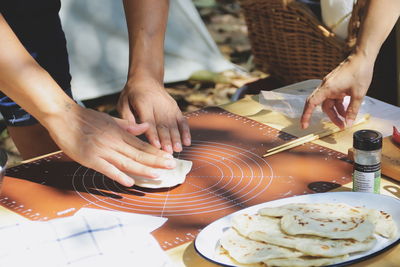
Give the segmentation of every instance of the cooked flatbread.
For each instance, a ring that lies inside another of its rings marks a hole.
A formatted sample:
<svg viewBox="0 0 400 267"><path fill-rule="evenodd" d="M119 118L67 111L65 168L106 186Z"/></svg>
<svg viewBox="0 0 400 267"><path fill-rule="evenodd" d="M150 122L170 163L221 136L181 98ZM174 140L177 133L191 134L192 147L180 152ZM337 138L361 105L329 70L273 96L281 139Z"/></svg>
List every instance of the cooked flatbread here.
<svg viewBox="0 0 400 267"><path fill-rule="evenodd" d="M300 235L296 236L288 235L281 230L280 223L280 219L266 216L241 214L234 217L232 221L232 226L241 234L253 240L259 241L284 247L295 249L304 253L305 254L315 256L334 257L367 250L371 249L375 245L376 241L375 237L371 237L366 240L361 242L354 240L334 240L313 236Z"/></svg>
<svg viewBox="0 0 400 267"><path fill-rule="evenodd" d="M345 217L341 216L326 216L315 214L308 214L291 213L284 215L281 219L281 227L284 232L293 235L305 234L306 235L312 235L334 239L352 239L360 241L366 240L368 238L373 235L375 226L371 221L367 220L367 216L362 215L358 216L349 216Z"/></svg>
<svg viewBox="0 0 400 267"><path fill-rule="evenodd" d="M222 246L218 246L214 259L218 262L226 263L230 265L233 265L237 267L265 267L265 265L263 262L248 264L242 264L238 262L229 255L228 251L225 250Z"/></svg>
<svg viewBox="0 0 400 267"><path fill-rule="evenodd" d="M365 212L360 208L355 208L344 203L294 203L292 204L288 204L277 207L269 207L263 208L258 211L258 214L266 216L281 217L286 214L293 212L309 213L314 214L320 214L324 216L330 216L334 215L339 217L340 216L346 216L350 215L357 216Z"/></svg>
<svg viewBox="0 0 400 267"><path fill-rule="evenodd" d="M396 238L398 234L397 226L390 215L382 211L360 207L354 207L341 203L320 203L316 204L304 203L296 203L277 207L260 209L258 214L240 214L233 217L232 226L220 241L223 248L228 251L233 263L239 266L247 266L244 264L257 264L262 262L269 266L288 266L292 267L301 266L320 266L333 264L344 261L350 254L369 250L373 248L377 241L374 234L375 233L387 238ZM283 254L289 254L285 256L278 255L283 252L278 249L288 249ZM290 253L301 253L293 257Z"/></svg>
<svg viewBox="0 0 400 267"><path fill-rule="evenodd" d="M192 162L186 160L176 159L177 165L174 169L155 169L155 172L159 174L159 177L156 179L151 179L139 176L130 175L134 180L136 186L147 188L163 188L172 187L181 184L185 181L187 175L192 167Z"/></svg>
<svg viewBox="0 0 400 267"><path fill-rule="evenodd" d="M392 239L396 238L398 232L397 226L393 219L393 217L389 214L383 211L379 211L380 215L375 228L375 232L380 235L387 238Z"/></svg>
<svg viewBox="0 0 400 267"><path fill-rule="evenodd" d="M376 219L374 214L365 213L362 209L353 207L342 203L323 203L319 204L297 203L274 208L264 208L258 212L263 215L282 217L281 222L282 230L289 234L294 235L302 234L311 235L335 239L354 239L360 241L365 240L373 234L375 227L374 222Z"/></svg>
<svg viewBox="0 0 400 267"><path fill-rule="evenodd" d="M379 211L374 209L370 209L362 208L362 209L365 213L370 215L371 218L375 218L374 222L375 224L375 233L382 236L386 238L393 239L397 236L398 231L397 226L393 219L391 215L383 211Z"/></svg>
<svg viewBox="0 0 400 267"><path fill-rule="evenodd" d="M264 208L259 210L259 214L267 216L280 217L291 212L300 212L309 213L334 215L338 217L358 216L362 213L367 216L369 221L373 222L375 225L375 232L383 237L392 239L396 237L398 232L397 226L393 219L391 215L383 211L379 211L374 209L370 209L359 207L353 207L343 203L295 203L293 204L289 204L278 207L271 207Z"/></svg>
<svg viewBox="0 0 400 267"><path fill-rule="evenodd" d="M305 254L293 250L268 244L261 242L251 240L246 238L242 236L235 230L231 228L224 232L224 233L220 240L220 243L233 259L242 264L252 264L262 262L269 259L278 258L290 258L299 257Z"/></svg>
<svg viewBox="0 0 400 267"><path fill-rule="evenodd" d="M279 259L273 259L264 261L267 265L269 267L275 266L284 267L298 267L319 266L324 266L333 264L341 262L347 258L347 256L341 256L343 257L325 258L303 257L299 258Z"/></svg>

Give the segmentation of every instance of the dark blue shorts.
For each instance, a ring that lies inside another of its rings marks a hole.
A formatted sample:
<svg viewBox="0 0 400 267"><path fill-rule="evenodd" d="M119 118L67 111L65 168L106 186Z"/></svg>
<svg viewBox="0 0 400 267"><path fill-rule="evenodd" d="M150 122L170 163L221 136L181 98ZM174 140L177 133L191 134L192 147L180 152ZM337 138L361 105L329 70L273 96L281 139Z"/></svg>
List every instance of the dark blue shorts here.
<svg viewBox="0 0 400 267"><path fill-rule="evenodd" d="M39 122L35 118L23 109L7 96L0 92L0 111L2 115L7 126L27 126L36 124ZM72 94L71 89L66 89L68 90L64 90L72 99Z"/></svg>
<svg viewBox="0 0 400 267"><path fill-rule="evenodd" d="M61 4L59 0L9 0L0 2L0 12L4 17L16 35L27 50L38 63L41 67L45 69L63 90L72 98L71 87L71 77L69 71L69 66L65 35L62 29L59 14ZM36 124L37 120L15 103L8 97L2 93L0 87L0 111L4 118L7 125L16 126L24 126Z"/></svg>

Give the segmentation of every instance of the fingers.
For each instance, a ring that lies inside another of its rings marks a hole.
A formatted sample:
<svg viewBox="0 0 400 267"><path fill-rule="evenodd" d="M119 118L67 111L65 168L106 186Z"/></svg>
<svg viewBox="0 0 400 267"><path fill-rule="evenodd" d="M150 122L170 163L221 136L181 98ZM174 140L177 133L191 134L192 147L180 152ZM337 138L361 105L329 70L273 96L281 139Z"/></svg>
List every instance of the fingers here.
<svg viewBox="0 0 400 267"><path fill-rule="evenodd" d="M161 148L161 144L159 139L157 130L155 126L154 120L153 119L150 123L148 120L150 126L146 133L146 136L149 142L155 147L159 149Z"/></svg>
<svg viewBox="0 0 400 267"><path fill-rule="evenodd" d="M95 170L102 173L111 179L125 186L131 187L134 183L134 180L128 175L136 175L148 178L156 178L159 176L154 168L161 168L172 169L176 167L176 162L171 155L148 144L127 133L122 132L123 139L127 139L132 143L127 143L123 142L115 145L113 149L108 149L103 152L100 152L99 157L94 157L96 160L87 165ZM152 151L154 154L147 153L143 150Z"/></svg>
<svg viewBox="0 0 400 267"><path fill-rule="evenodd" d="M157 148L161 148L165 151L171 154L174 152L178 152L182 151L182 146L179 132L178 127L175 122L170 123L166 124L156 124L154 117L147 118L143 116L142 120L149 122L149 127L146 132L146 136L148 140L151 144Z"/></svg>
<svg viewBox="0 0 400 267"><path fill-rule="evenodd" d="M149 129L149 124L147 123L140 123L142 124L138 124L130 125L127 130L132 134L136 136L143 134Z"/></svg>
<svg viewBox="0 0 400 267"><path fill-rule="evenodd" d="M182 150L182 145L180 133L178 127L177 122L175 122L169 127L171 140L172 142L172 147L174 152L181 152Z"/></svg>
<svg viewBox="0 0 400 267"><path fill-rule="evenodd" d="M182 140L183 145L188 146L192 145L191 144L191 138L190 129L186 118L182 116L179 120L178 118L178 125L180 132Z"/></svg>
<svg viewBox="0 0 400 267"><path fill-rule="evenodd" d="M335 108L336 101L334 100L336 99L327 99L323 102L322 107L322 109L328 116L332 122L340 128L343 129L344 127L345 126L343 121L339 118L338 113Z"/></svg>
<svg viewBox="0 0 400 267"><path fill-rule="evenodd" d="M181 115L180 117L170 123L167 128L169 129L169 137L167 131L162 126L158 128L159 138L160 136L162 146L165 151L169 152L169 145L172 141L172 148L174 152L182 152L182 144L186 146L191 146L191 140L190 129L186 118Z"/></svg>
<svg viewBox="0 0 400 267"><path fill-rule="evenodd" d="M116 150L120 153L129 158L129 159L144 165L149 166L153 168L161 168L172 169L176 167L176 162L171 155L163 151L161 151L146 143L142 141L138 141L134 146L126 145L117 147ZM157 150L155 151L149 151L151 150ZM148 153L147 151L152 152ZM153 152L158 152L156 153Z"/></svg>
<svg viewBox="0 0 400 267"><path fill-rule="evenodd" d="M160 124L156 126L159 138L160 138L161 144L162 149L167 152L172 154L173 152L173 148L172 146L170 132L169 127L168 125Z"/></svg>
<svg viewBox="0 0 400 267"><path fill-rule="evenodd" d="M352 96L348 107L346 111L345 118L345 120L347 127L351 127L353 124L355 120L362 102L362 97L358 96Z"/></svg>
<svg viewBox="0 0 400 267"><path fill-rule="evenodd" d="M136 88L131 90L130 104L128 105L128 101L121 101L119 105L120 112L126 117L133 116L130 107L134 107L136 119L142 122L147 122L149 126L145 133L148 140L154 147L161 149L171 154L174 152L182 152L182 144L187 146L191 144L191 139L189 127L187 122L176 103L171 97L162 90L155 90L153 93L160 98L159 99L153 98L155 97L150 98L140 90ZM136 130L135 132L130 129L129 132L136 134L137 132L141 132L141 128Z"/></svg>
<svg viewBox="0 0 400 267"><path fill-rule="evenodd" d="M119 112L122 118L122 119L127 120L132 123L136 123L135 117L134 116L130 107L129 101L124 99L125 100L120 101L119 106Z"/></svg>
<svg viewBox="0 0 400 267"><path fill-rule="evenodd" d="M144 133L148 130L149 126L149 124L147 123L143 123L139 124L133 123L130 121L122 119L114 118L113 118L118 125L123 129L136 136Z"/></svg>
<svg viewBox="0 0 400 267"><path fill-rule="evenodd" d="M168 159L174 158L171 154L157 148L155 146L141 140L136 137L129 134L127 134L122 136L123 140L126 144L123 149L129 149L130 146L134 149L150 154ZM120 149L121 152L126 151ZM123 153L129 155L129 153Z"/></svg>
<svg viewBox="0 0 400 267"><path fill-rule="evenodd" d="M336 111L340 114L338 115L342 116L344 119L346 115L346 111L343 103L343 99L335 99L335 105Z"/></svg>
<svg viewBox="0 0 400 267"><path fill-rule="evenodd" d="M126 174L118 169L114 165L103 159L99 158L99 159L92 163L89 167L115 181L126 187L130 187L134 185L134 180Z"/></svg>
<svg viewBox="0 0 400 267"><path fill-rule="evenodd" d="M160 175L154 170L161 165L167 166L165 164L160 164L159 160L168 161L165 159L144 153L135 153L135 155L129 155L132 157L128 157L122 154L115 151L116 152L110 152L105 159L112 164L122 172L128 175L135 175L142 176L148 178L156 178ZM176 166L176 161L172 159L169 159L170 163L169 168L170 169Z"/></svg>
<svg viewBox="0 0 400 267"><path fill-rule="evenodd" d="M312 113L317 106L323 102L326 98L323 92L324 91L319 89L321 88L317 88L307 99L305 104L301 118L301 125L303 129L306 129L309 125L309 123Z"/></svg>
<svg viewBox="0 0 400 267"><path fill-rule="evenodd" d="M186 146L190 146L191 142L190 130L186 119L182 116L180 119L174 120L166 124L160 124L156 125L154 130L148 131L146 134L148 139L151 143L158 142L163 150L169 153L178 152L182 152L182 143Z"/></svg>

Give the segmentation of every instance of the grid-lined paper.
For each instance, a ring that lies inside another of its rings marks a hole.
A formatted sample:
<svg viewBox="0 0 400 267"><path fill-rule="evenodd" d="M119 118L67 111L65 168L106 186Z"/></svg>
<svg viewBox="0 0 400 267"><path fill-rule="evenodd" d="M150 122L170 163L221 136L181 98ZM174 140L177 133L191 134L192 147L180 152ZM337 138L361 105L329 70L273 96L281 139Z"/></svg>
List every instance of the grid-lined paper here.
<svg viewBox="0 0 400 267"><path fill-rule="evenodd" d="M133 214L128 214L106 211L85 209L78 212L75 216L43 222L22 222L5 225L0 225L0 265L9 267L18 266L69 266L73 267L84 266L108 266L169 266L169 261L167 256L150 233L164 223L166 219L152 216Z"/></svg>

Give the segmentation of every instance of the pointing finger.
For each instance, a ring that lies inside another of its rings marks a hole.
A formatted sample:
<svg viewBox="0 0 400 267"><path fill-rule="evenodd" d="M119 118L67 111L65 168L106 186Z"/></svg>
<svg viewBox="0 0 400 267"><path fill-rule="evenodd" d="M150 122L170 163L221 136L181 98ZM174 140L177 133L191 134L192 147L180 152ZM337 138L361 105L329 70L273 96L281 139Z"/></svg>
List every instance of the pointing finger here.
<svg viewBox="0 0 400 267"><path fill-rule="evenodd" d="M301 124L303 129L305 129L309 126L309 122L313 112L316 107L323 102L326 98L323 92L318 87L307 99L305 104L301 118Z"/></svg>

